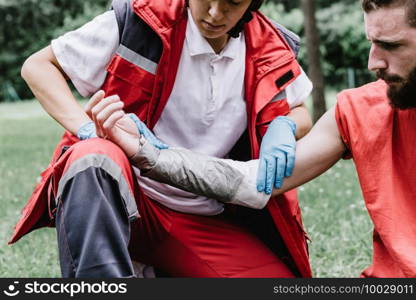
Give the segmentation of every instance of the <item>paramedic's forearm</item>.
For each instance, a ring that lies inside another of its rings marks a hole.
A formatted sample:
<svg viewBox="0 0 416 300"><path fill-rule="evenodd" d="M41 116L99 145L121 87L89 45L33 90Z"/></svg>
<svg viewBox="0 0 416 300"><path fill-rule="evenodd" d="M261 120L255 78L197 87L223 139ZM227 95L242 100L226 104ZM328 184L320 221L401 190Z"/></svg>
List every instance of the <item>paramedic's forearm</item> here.
<svg viewBox="0 0 416 300"><path fill-rule="evenodd" d="M22 67L21 74L23 78L29 86L35 96L39 101L45 110L58 122L66 129L75 134L76 134L81 125L90 120L82 108L77 102L68 85L64 73L60 68L55 56L49 46L32 55L27 59Z"/></svg>
<svg viewBox="0 0 416 300"><path fill-rule="evenodd" d="M304 136L309 132L312 127L312 122L311 117L305 105L301 103L301 105L295 107L291 109L292 110L288 113L287 117L291 118L296 124L296 139L298 140Z"/></svg>

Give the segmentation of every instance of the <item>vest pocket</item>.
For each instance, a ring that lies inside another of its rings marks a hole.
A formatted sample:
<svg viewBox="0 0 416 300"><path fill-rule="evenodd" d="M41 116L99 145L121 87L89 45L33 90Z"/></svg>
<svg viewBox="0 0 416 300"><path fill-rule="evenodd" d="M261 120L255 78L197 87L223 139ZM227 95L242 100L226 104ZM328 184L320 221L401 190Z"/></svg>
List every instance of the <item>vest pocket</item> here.
<svg viewBox="0 0 416 300"><path fill-rule="evenodd" d="M147 114L148 106L152 96L152 93L155 80L155 75L116 55L111 62L107 69L108 75L102 88L106 93L108 95L116 94L120 96L120 98L125 104L124 110L128 113L136 113L141 120L145 119Z"/></svg>

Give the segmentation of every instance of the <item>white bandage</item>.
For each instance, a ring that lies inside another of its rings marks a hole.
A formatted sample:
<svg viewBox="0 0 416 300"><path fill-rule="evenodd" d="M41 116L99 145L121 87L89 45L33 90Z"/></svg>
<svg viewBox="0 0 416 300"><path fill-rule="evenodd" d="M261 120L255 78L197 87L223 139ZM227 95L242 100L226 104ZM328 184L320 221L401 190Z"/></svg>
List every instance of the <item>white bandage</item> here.
<svg viewBox="0 0 416 300"><path fill-rule="evenodd" d="M236 193L230 203L244 206L257 209L261 209L265 207L271 196L257 191L256 183L257 173L259 165L259 160L252 160L245 162L238 161L227 159L223 159L223 161L231 166L235 172L241 172L243 175L243 179L238 188Z"/></svg>
<svg viewBox="0 0 416 300"><path fill-rule="evenodd" d="M142 142L139 150L131 159L133 164L140 168L142 175L163 183L197 194L209 197L227 203L235 204L257 209L262 209L267 203L270 196L263 193L259 193L256 188L256 179L258 164L257 160L246 162L235 161L228 159L221 159L197 153L184 149L176 148L172 148L161 150L155 148L147 141Z"/></svg>

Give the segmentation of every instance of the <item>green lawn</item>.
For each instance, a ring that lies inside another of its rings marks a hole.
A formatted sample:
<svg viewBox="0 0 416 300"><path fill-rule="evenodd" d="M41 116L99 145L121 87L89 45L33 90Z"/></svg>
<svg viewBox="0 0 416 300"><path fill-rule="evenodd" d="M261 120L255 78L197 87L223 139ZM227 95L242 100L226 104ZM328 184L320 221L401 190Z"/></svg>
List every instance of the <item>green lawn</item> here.
<svg viewBox="0 0 416 300"><path fill-rule="evenodd" d="M21 209L30 195L40 173L47 165L54 147L62 131L54 121L45 115L37 102L22 102L13 104L0 104L0 171L2 175L0 179L0 203L2 204L0 212L0 277L55 277L60 275L57 257L56 239L54 230L46 229L35 231L31 234L12 246L5 245L12 234L12 229L20 214Z"/></svg>
<svg viewBox="0 0 416 300"><path fill-rule="evenodd" d="M55 231L51 229L36 230L11 247L6 245L15 223L41 172L47 165L54 147L63 131L55 122L44 113L37 102L31 101L19 103L0 104L0 185L0 201L1 205L0 216L0 277L55 277L60 276L59 266L57 256ZM360 273L371 261L372 248L371 244L372 226L364 206L354 167L351 161L341 161L324 175L299 189L299 195L303 213L305 226L312 240L309 246L314 277L357 277Z"/></svg>

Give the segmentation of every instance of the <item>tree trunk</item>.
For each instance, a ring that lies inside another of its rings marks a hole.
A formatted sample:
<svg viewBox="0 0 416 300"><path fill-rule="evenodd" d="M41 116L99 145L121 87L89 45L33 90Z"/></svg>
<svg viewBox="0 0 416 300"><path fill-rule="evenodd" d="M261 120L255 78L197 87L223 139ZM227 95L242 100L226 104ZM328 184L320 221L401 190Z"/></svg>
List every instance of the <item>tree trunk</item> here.
<svg viewBox="0 0 416 300"><path fill-rule="evenodd" d="M308 74L313 83L314 87L312 92L313 104L313 121L315 122L325 113L326 109L324 82L321 65L320 56L320 41L319 34L316 22L315 11L315 0L302 0L302 8L304 16L304 21L306 41L308 64Z"/></svg>

